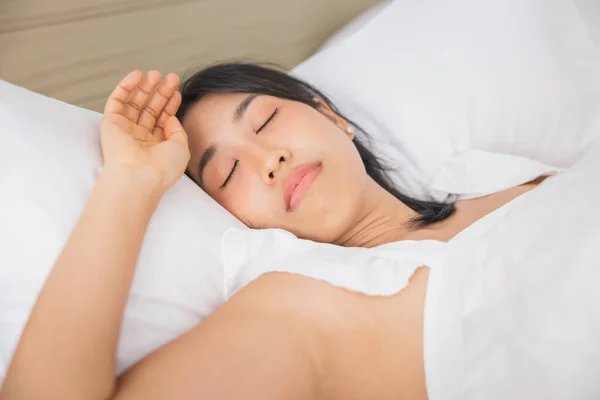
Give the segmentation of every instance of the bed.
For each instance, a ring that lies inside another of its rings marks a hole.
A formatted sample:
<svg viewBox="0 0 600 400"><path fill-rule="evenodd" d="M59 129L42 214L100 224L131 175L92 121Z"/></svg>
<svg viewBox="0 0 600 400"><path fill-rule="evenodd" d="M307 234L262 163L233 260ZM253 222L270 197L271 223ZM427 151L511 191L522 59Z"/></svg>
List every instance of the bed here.
<svg viewBox="0 0 600 400"><path fill-rule="evenodd" d="M600 350L599 341L598 252L600 141L600 11L595 0L420 0L396 0L355 32L294 68L291 72L323 89L344 113L368 130L378 151L399 163L392 177L406 193L443 200L453 195L466 199L500 191L552 171L557 175L464 233L446 251L443 267L435 302L445 309L426 321L427 378L438 376L439 386L427 382L430 399L544 399L599 398ZM0 180L0 381L45 278L70 233L101 170L102 157L98 141L100 110L109 91L123 74L135 68L185 73L189 68L231 59L273 62L288 70L316 51L340 26L378 2L373 0L245 1L84 0L79 2L22 0L0 4ZM127 308L118 351L118 372L123 371L146 355L204 320L236 290L261 274L285 265L295 272L368 294L389 295L400 288L381 266L381 259L365 253L365 260L378 261L377 274L345 248L335 250L354 261L354 271L344 262L304 264L308 256L295 237L264 241L228 214L185 176L164 197L145 238ZM238 228L250 236L247 247L227 252L222 237ZM441 263L435 253L425 262L407 250L403 254L418 266ZM301 252L296 264L286 261L291 249Z"/></svg>

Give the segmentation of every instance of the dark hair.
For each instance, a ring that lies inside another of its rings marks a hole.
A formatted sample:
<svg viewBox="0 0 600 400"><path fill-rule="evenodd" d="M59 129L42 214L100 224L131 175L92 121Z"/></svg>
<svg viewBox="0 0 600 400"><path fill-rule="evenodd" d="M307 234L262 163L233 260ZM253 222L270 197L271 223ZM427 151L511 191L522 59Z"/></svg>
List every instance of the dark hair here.
<svg viewBox="0 0 600 400"><path fill-rule="evenodd" d="M372 153L367 145L363 140L368 141L368 137L362 128L342 114L324 94L309 84L290 75L275 69L251 63L225 63L212 66L197 72L185 80L180 87L182 102L176 116L182 121L190 107L207 95L221 93L246 93L259 94L282 98L306 104L316 109L320 106L313 99L317 97L327 104L330 108L355 129L355 136L353 141L364 164L367 174L376 182L395 197L418 214L411 222L413 226L424 227L446 219L454 213L455 209L454 203L445 203L433 201L424 201L407 196L397 189L387 174L390 169L383 161Z"/></svg>

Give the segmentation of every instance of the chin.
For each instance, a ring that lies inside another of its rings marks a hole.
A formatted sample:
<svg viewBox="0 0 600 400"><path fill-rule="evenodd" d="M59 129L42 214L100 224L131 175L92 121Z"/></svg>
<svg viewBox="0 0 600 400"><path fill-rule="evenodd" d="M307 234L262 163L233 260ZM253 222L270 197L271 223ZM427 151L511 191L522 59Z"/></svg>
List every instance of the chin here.
<svg viewBox="0 0 600 400"><path fill-rule="evenodd" d="M326 196L320 193L312 193L305 197L293 213L292 221L288 221L295 229L286 229L301 238L326 243L332 243L338 238L344 235L352 221L352 203L346 199L339 199L333 200L332 196Z"/></svg>

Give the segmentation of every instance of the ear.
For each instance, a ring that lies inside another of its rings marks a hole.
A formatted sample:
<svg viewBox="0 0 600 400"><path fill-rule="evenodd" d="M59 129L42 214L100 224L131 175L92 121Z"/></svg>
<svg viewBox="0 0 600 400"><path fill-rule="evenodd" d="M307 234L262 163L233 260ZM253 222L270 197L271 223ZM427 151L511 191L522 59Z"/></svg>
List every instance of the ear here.
<svg viewBox="0 0 600 400"><path fill-rule="evenodd" d="M322 113L340 128L347 136L350 140L354 140L354 130L352 126L344 119L332 110L327 103L318 97L314 97L313 100L317 105L317 109Z"/></svg>

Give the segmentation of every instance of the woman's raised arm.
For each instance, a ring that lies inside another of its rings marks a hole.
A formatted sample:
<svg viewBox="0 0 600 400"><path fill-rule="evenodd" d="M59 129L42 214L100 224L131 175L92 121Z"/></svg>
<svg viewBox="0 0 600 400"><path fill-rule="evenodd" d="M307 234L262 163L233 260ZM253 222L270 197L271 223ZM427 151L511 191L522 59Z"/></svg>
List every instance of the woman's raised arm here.
<svg viewBox="0 0 600 400"><path fill-rule="evenodd" d="M172 73L163 79L157 71L151 71L144 77L140 71L134 71L121 81L107 101L101 129L104 169L66 245L58 258L41 291L10 365L0 395L1 399L106 399L112 396L116 386L115 369L116 351L120 327L142 241L149 221L162 195L183 174L189 159L186 134L174 116L182 98L176 90L180 79Z"/></svg>

